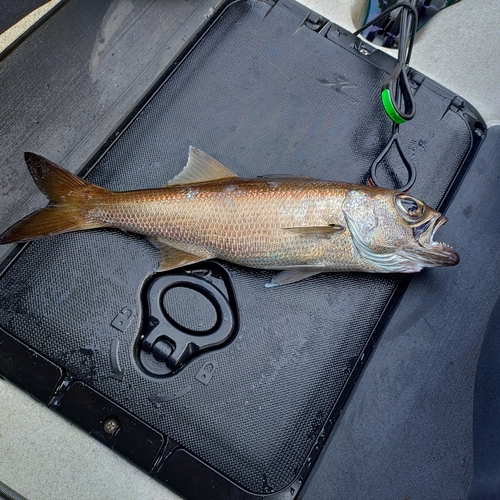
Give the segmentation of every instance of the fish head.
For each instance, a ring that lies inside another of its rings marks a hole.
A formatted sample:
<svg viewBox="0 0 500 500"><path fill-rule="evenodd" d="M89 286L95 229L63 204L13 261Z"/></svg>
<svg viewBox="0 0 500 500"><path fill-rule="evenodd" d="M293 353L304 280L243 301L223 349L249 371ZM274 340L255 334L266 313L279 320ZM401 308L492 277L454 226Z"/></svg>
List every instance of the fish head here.
<svg viewBox="0 0 500 500"><path fill-rule="evenodd" d="M426 267L451 266L458 264L460 255L447 244L434 241L435 232L449 220L417 198L401 192L377 188L370 189L357 189L349 191L343 205L343 209L348 227L359 259L371 270L377 272L417 272Z"/></svg>

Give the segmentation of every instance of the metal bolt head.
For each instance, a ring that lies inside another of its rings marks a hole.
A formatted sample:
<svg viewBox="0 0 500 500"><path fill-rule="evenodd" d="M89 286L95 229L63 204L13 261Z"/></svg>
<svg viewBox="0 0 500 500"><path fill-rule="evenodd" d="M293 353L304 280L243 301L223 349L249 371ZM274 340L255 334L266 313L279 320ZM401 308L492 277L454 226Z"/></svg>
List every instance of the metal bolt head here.
<svg viewBox="0 0 500 500"><path fill-rule="evenodd" d="M120 423L117 417L111 416L105 419L103 423L103 429L106 434L110 437L112 437L118 430L120 426Z"/></svg>

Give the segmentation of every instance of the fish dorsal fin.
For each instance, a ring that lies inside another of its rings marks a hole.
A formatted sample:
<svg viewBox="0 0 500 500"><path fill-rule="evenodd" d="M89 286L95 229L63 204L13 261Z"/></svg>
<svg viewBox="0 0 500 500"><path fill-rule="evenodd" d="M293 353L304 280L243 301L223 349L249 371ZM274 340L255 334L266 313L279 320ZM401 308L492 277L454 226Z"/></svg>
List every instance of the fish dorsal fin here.
<svg viewBox="0 0 500 500"><path fill-rule="evenodd" d="M206 153L190 145L188 161L186 165L182 171L167 183L168 186L204 182L227 178L237 177L239 176L230 170Z"/></svg>
<svg viewBox="0 0 500 500"><path fill-rule="evenodd" d="M328 239L332 237L335 233L343 231L345 229L343 226L336 224L330 224L326 226L306 226L283 228L283 229L288 232L304 237L312 237L320 239Z"/></svg>

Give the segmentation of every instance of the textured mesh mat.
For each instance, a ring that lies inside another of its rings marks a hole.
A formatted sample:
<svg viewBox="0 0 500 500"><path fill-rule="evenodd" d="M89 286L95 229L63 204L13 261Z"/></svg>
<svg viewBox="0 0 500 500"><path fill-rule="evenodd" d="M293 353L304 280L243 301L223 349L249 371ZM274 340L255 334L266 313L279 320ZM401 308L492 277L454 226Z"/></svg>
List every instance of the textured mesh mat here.
<svg viewBox="0 0 500 500"><path fill-rule="evenodd" d="M158 251L141 237L110 230L64 235L31 244L0 280L0 324L8 331L167 436L247 490L260 494L282 490L298 476L334 409L392 297L405 280L397 275L325 274L286 287L263 288L272 273L241 268L218 262L210 269L213 275L222 274L233 294L239 325L233 341L193 360L173 376L157 380L142 373L134 350L144 319L144 290L158 263ZM274 7L258 2L240 2L230 5L93 168L87 178L94 183L117 190L159 187L180 171L186 162L189 144L203 149L243 177L287 172L349 182L365 183L370 165L390 138L391 128L380 103L380 87L394 63L388 56L364 56L348 45L355 39L340 30L325 37L303 22L303 15L279 3ZM401 139L419 174L411 193L438 207L472 148L470 119L452 102L455 96L417 74L416 85L417 118L401 127ZM171 315L185 328L204 330L214 324L214 311L205 298L191 291L170 293ZM208 360L216 367L209 384L199 383L195 376ZM130 324L121 331L111 324L124 308L131 311ZM111 350L117 353L121 374L118 378L109 359ZM385 176L389 186L394 176Z"/></svg>

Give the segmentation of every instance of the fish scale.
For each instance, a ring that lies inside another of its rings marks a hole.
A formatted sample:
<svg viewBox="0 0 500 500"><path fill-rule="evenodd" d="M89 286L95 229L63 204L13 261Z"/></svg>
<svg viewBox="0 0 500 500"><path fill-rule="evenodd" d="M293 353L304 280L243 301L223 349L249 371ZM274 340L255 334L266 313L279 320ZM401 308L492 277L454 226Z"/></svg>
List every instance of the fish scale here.
<svg viewBox="0 0 500 500"><path fill-rule="evenodd" d="M172 246L182 249L197 247L214 257L250 267L267 268L278 268L299 265L332 265L337 261L345 261L352 252L352 246L346 234L327 240L316 239L313 246L310 239L287 232L284 228L328 225L329 221L345 224L342 209L344 191L349 188L343 185L300 178L292 178L274 181L275 188L269 189L269 181L264 179L226 179L192 185L189 189L174 186L153 190L117 193L103 201L90 214L97 222L153 237L158 237L170 241ZM228 193L231 197L231 203L227 203Z"/></svg>

